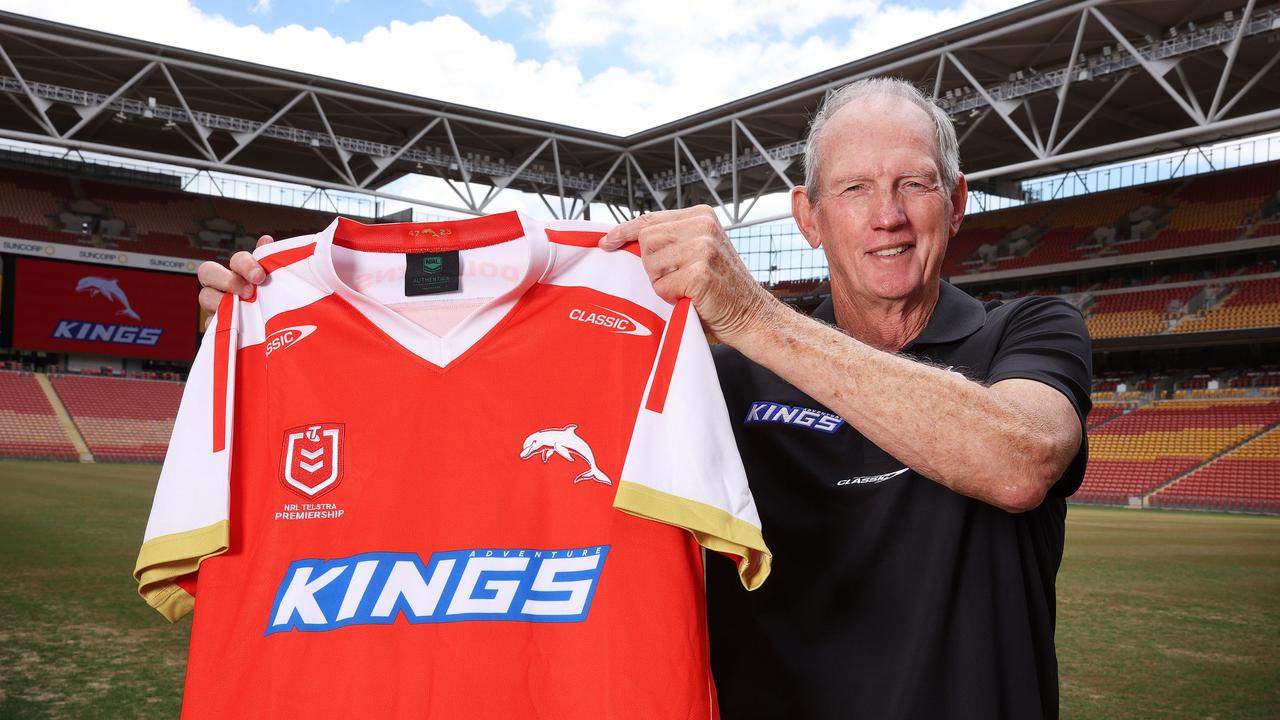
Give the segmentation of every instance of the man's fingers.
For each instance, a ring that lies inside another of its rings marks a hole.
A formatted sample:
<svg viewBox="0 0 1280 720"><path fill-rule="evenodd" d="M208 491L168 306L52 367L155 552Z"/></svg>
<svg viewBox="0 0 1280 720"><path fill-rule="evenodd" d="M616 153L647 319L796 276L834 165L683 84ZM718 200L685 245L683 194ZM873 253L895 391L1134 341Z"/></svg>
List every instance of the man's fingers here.
<svg viewBox="0 0 1280 720"><path fill-rule="evenodd" d="M699 216L714 212L707 206L703 205L694 207L646 213L613 228L599 241L599 248L606 250L616 250L631 242L639 241L640 233L646 229L660 224Z"/></svg>
<svg viewBox="0 0 1280 720"><path fill-rule="evenodd" d="M231 292L246 298L252 296L252 285L231 270L214 262L210 261L201 264L198 269L197 276L202 286L207 288L211 288L219 292Z"/></svg>
<svg viewBox="0 0 1280 720"><path fill-rule="evenodd" d="M197 268L197 278L202 286L223 292L235 290L234 284L235 276L229 269L214 261L205 261Z"/></svg>
<svg viewBox="0 0 1280 720"><path fill-rule="evenodd" d="M253 284L259 284L266 279L266 272L250 253L245 251L240 251L233 255L230 262L231 271Z"/></svg>
<svg viewBox="0 0 1280 720"><path fill-rule="evenodd" d="M255 247L261 247L266 244L273 242L273 237L269 235L263 235L258 238Z"/></svg>
<svg viewBox="0 0 1280 720"><path fill-rule="evenodd" d="M599 248L609 251L616 250L633 241L638 241L640 232L644 229L661 221L656 218L663 213L647 213L612 228L599 242Z"/></svg>
<svg viewBox="0 0 1280 720"><path fill-rule="evenodd" d="M199 294L199 303L202 308L210 313L216 312L224 295L225 294L211 287L203 287Z"/></svg>
<svg viewBox="0 0 1280 720"><path fill-rule="evenodd" d="M642 262L651 283L677 270L687 263L690 257L689 248L675 241L676 237L669 237L662 234L660 230L645 234L644 247Z"/></svg>

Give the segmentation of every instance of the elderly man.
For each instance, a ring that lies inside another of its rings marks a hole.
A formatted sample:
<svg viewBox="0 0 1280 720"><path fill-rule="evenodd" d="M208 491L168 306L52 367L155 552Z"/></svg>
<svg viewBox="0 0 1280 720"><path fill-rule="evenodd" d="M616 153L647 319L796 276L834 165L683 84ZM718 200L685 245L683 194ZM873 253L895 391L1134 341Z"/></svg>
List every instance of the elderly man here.
<svg viewBox="0 0 1280 720"><path fill-rule="evenodd" d="M856 82L831 95L812 123L806 154L806 183L791 192L794 218L811 245L825 249L833 294L809 319L780 304L754 281L708 207L652 213L617 227L600 242L608 250L637 241L656 292L668 300L689 296L705 324L725 345L716 355L719 376L775 563L770 583L750 595L737 586L730 563L713 558L707 568L714 672L724 718L1007 718L1058 717L1057 668L1054 647L1055 579L1064 546L1065 499L1081 481L1086 456L1083 421L1089 409L1090 345L1080 313L1062 300L1038 297L986 306L939 280L947 243L962 222L967 191L953 128L947 115L906 82L879 79ZM246 281L215 265L202 267L202 303L210 308L222 290L243 290ZM245 254L231 264L239 275L256 281L255 266Z"/></svg>
<svg viewBox="0 0 1280 720"><path fill-rule="evenodd" d="M1081 316L1065 301L1041 297L985 306L939 280L947 242L962 224L967 190L958 167L957 141L949 117L907 83L880 79L856 82L831 95L812 123L806 153L806 184L792 191L793 216L810 245L826 250L833 294L809 319L775 301L751 278L707 208L648 214L616 228L603 241L609 247L636 240L657 292L667 299L688 295L709 329L725 344L716 365L775 562L770 582L752 595L733 587L727 562L707 568L714 668L724 718L1011 718L1058 717L1057 668L1054 648L1055 578L1064 545L1065 499L1081 482L1086 454L1082 421L1089 410L1090 345Z"/></svg>

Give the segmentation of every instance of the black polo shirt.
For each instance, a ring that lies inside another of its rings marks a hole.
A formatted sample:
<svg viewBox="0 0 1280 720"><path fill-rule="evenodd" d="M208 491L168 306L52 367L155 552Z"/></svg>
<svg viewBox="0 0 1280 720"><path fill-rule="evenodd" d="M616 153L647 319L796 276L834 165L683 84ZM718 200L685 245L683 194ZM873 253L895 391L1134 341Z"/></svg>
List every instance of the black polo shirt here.
<svg viewBox="0 0 1280 720"><path fill-rule="evenodd" d="M714 672L724 720L755 718L1012 719L1058 718L1057 666L1054 646L1055 579L1064 547L1065 500L1081 483L1087 452L1085 446L1039 508L1017 515L956 493L908 469L818 402L728 347L717 347L714 355L737 441L774 559L772 575L759 591L742 590L733 564L715 555L708 562L708 598ZM1073 403L1083 423L1090 406L1091 350L1080 312L1061 299L1040 297L983 304L943 282L937 307L924 332L902 352L953 369L988 385L1008 378L1030 378L1057 388ZM834 325L830 299L814 315Z"/></svg>

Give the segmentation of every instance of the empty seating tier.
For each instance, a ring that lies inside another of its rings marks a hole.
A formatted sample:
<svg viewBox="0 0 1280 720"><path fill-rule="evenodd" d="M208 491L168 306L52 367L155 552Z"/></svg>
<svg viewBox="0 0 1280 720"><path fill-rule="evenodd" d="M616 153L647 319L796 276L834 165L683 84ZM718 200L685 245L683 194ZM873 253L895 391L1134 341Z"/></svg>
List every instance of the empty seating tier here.
<svg viewBox="0 0 1280 720"><path fill-rule="evenodd" d="M0 236L86 245L161 255L201 259L226 258L236 249L250 245L250 240L264 233L283 238L322 231L333 219L334 213L211 197L174 190L85 179L74 182L64 176L0 167ZM72 219L59 225L61 214Z"/></svg>
<svg viewBox="0 0 1280 720"><path fill-rule="evenodd" d="M1214 400L1168 401L1141 407L1089 430L1090 460L1083 483L1075 498L1082 501L1123 503L1133 496L1141 496L1176 478L1280 421L1280 400Z"/></svg>
<svg viewBox="0 0 1280 720"><path fill-rule="evenodd" d="M1265 279L1241 282L1227 298L1201 316L1188 318L1174 328L1175 332L1184 333L1259 327L1280 326L1280 278L1273 277Z"/></svg>
<svg viewBox="0 0 1280 720"><path fill-rule="evenodd" d="M1153 495L1151 505L1165 507L1184 507L1247 511L1280 511L1280 428L1274 428Z"/></svg>
<svg viewBox="0 0 1280 720"><path fill-rule="evenodd" d="M14 458L68 460L78 460L78 454L57 418L53 409L32 373L0 371L0 456Z"/></svg>
<svg viewBox="0 0 1280 720"><path fill-rule="evenodd" d="M1280 163L1269 163L1122 189L1043 202L968 217L960 232L950 242L943 272L946 277L981 271L1003 270L1225 242L1245 237L1262 237L1280 234L1280 217L1275 217L1275 192L1280 186ZM995 246L996 252L981 250L984 245Z"/></svg>
<svg viewBox="0 0 1280 720"><path fill-rule="evenodd" d="M100 461L133 461L156 462L163 460L183 388L181 383L163 381L67 375L53 377L53 385L95 458Z"/></svg>
<svg viewBox="0 0 1280 720"><path fill-rule="evenodd" d="M1086 427L1091 429L1100 425L1120 415L1124 411L1124 406L1116 403L1095 402L1087 418Z"/></svg>

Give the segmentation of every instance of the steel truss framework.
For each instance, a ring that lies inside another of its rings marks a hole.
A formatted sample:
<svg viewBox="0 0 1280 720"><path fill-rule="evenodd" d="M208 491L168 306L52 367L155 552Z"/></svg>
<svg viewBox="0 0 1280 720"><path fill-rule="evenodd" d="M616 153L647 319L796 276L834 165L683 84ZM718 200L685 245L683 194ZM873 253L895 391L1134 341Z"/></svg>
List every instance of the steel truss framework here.
<svg viewBox="0 0 1280 720"><path fill-rule="evenodd" d="M712 204L731 227L773 220L752 212L761 197L803 183L801 163L807 120L828 93L851 80L882 75L902 76L933 92L958 126L964 168L973 187L995 194L1017 195L1018 179L1280 128L1280 5L1187 0L1043 0L638 134L620 137L318 78L0 13L0 137L371 195L460 213L481 214L508 188L535 193L554 217L582 217L595 204L621 219L644 210ZM456 204L388 193L385 186L409 172L440 177L456 196Z"/></svg>

